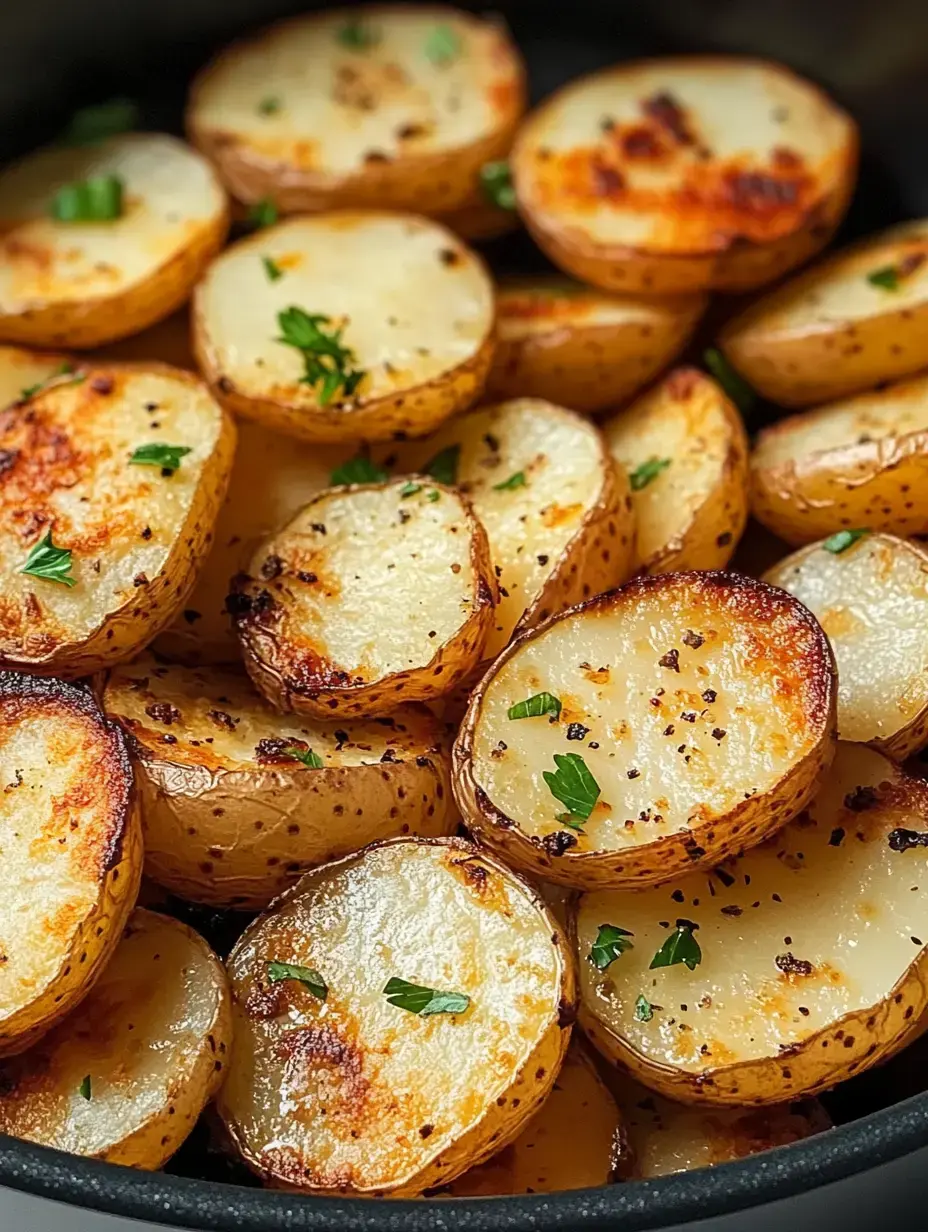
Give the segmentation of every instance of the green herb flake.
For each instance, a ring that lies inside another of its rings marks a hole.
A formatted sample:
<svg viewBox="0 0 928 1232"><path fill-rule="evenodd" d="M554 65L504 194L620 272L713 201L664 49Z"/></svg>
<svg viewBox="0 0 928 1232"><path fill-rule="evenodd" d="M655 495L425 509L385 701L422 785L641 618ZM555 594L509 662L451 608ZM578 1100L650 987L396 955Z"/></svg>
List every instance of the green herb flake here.
<svg viewBox="0 0 928 1232"><path fill-rule="evenodd" d="M314 969L292 963L276 961L268 961L266 965L267 976L269 983L274 984L289 981L298 982L308 989L313 996L322 1001L327 999L328 987L322 975Z"/></svg>
<svg viewBox="0 0 928 1232"><path fill-rule="evenodd" d="M517 199L509 163L503 160L485 163L481 168L479 174L480 184L485 197L493 204L503 210L512 211L516 209Z"/></svg>
<svg viewBox="0 0 928 1232"><path fill-rule="evenodd" d="M427 492L427 499L430 503L434 503L440 500L440 492L434 489Z"/></svg>
<svg viewBox="0 0 928 1232"><path fill-rule="evenodd" d="M543 777L552 795L566 807L573 816L584 821L589 818L600 794L600 787L587 767L581 755L574 753L554 755L556 771L543 771Z"/></svg>
<svg viewBox="0 0 928 1232"><path fill-rule="evenodd" d="M548 692L544 691L522 701L516 703L508 709L507 716L509 720L514 720L539 717L549 714L553 715L555 719L559 717L562 707L560 699Z"/></svg>
<svg viewBox="0 0 928 1232"><path fill-rule="evenodd" d="M653 1006L643 994L638 996L635 1004L634 1015L635 1020L641 1022L650 1022L653 1017Z"/></svg>
<svg viewBox="0 0 928 1232"><path fill-rule="evenodd" d="M894 292L899 290L899 272L895 266L885 266L872 271L867 276L867 280L871 285Z"/></svg>
<svg viewBox="0 0 928 1232"><path fill-rule="evenodd" d="M157 442L150 442L137 447L129 459L130 464L160 467L165 478L179 469L182 458L191 452L190 447Z"/></svg>
<svg viewBox="0 0 928 1232"><path fill-rule="evenodd" d="M586 819L571 812L563 812L556 815L555 820L559 823L579 832L583 832L583 824Z"/></svg>
<svg viewBox="0 0 928 1232"><path fill-rule="evenodd" d="M442 450L429 461L425 468L425 473L440 483L451 485L456 483L461 448L460 444L454 444Z"/></svg>
<svg viewBox="0 0 928 1232"><path fill-rule="evenodd" d="M281 110L282 104L280 98L276 96L265 96L259 103L257 107L258 113L264 116L270 116L276 114Z"/></svg>
<svg viewBox="0 0 928 1232"><path fill-rule="evenodd" d="M20 391L20 400L26 400L30 399L45 389L51 382L64 375L70 375L75 372L72 364L65 362L41 382L25 388ZM75 378L75 383L84 379L82 374L77 378Z"/></svg>
<svg viewBox="0 0 928 1232"><path fill-rule="evenodd" d="M74 146L95 144L107 138L132 130L137 127L139 119L139 108L135 102L126 98L115 98L108 101L83 108L74 113L59 140L60 144Z"/></svg>
<svg viewBox="0 0 928 1232"><path fill-rule="evenodd" d="M397 977L392 977L383 988L383 992L390 1004L423 1017L441 1013L454 1014L463 1013L470 1005L470 998L466 995L458 992L438 990L414 984Z"/></svg>
<svg viewBox="0 0 928 1232"><path fill-rule="evenodd" d="M254 229L266 228L277 223L279 219L279 211L273 200L266 198L251 205L247 211L246 220Z"/></svg>
<svg viewBox="0 0 928 1232"><path fill-rule="evenodd" d="M343 398L351 397L367 373L352 367L356 362L355 352L341 343L342 327L328 332L321 327L331 324L330 318L324 315L307 313L301 308L292 306L279 313L277 319L281 334L277 341L295 348L302 353L305 369L300 381L313 387L320 406L326 407L339 392Z"/></svg>
<svg viewBox="0 0 928 1232"><path fill-rule="evenodd" d="M50 528L44 539L34 545L30 551L20 573L63 584L69 587L76 585L77 581L70 573L72 565L72 550L58 547L52 541Z"/></svg>
<svg viewBox="0 0 928 1232"><path fill-rule="evenodd" d="M336 35L337 42L342 46L355 51L364 51L379 44L381 37L380 30L376 27L358 20L350 20L340 27Z"/></svg>
<svg viewBox="0 0 928 1232"><path fill-rule="evenodd" d="M858 528L842 530L831 535L821 545L823 549L833 554L841 554L861 539L870 533L869 528Z"/></svg>
<svg viewBox="0 0 928 1232"><path fill-rule="evenodd" d="M628 477L632 491L640 491L647 487L656 477L671 465L671 458L658 459L654 457L638 466L635 470L630 472Z"/></svg>
<svg viewBox="0 0 928 1232"><path fill-rule="evenodd" d="M400 490L399 494L401 498L408 498L422 491L422 485L414 482L406 482Z"/></svg>
<svg viewBox="0 0 928 1232"><path fill-rule="evenodd" d="M522 471L517 471L506 480L493 486L493 491L510 491L527 486L526 474Z"/></svg>
<svg viewBox="0 0 928 1232"><path fill-rule="evenodd" d="M651 961L649 970L683 964L693 971L700 962L702 956L700 947L694 936L695 925L690 921L678 919L674 930L666 939Z"/></svg>
<svg viewBox="0 0 928 1232"><path fill-rule="evenodd" d="M115 175L92 176L86 180L63 185L55 194L51 201L50 210L51 217L59 222L68 224L112 221L121 217L123 210L123 181Z"/></svg>
<svg viewBox="0 0 928 1232"><path fill-rule="evenodd" d="M621 954L635 947L630 939L634 934L617 926L609 924L599 925L597 936L590 949L589 960L598 970L606 970Z"/></svg>
<svg viewBox="0 0 928 1232"><path fill-rule="evenodd" d="M79 1087L79 1095L86 1101L90 1101L92 1094L92 1084L90 1075L85 1075Z"/></svg>
<svg viewBox="0 0 928 1232"><path fill-rule="evenodd" d="M448 65L458 58L462 50L462 41L460 36L452 26L443 23L434 27L429 34L424 47L426 58L433 64L440 67Z"/></svg>
<svg viewBox="0 0 928 1232"><path fill-rule="evenodd" d="M342 464L331 472L330 479L331 484L335 486L351 484L378 483L389 478L387 471L375 464L367 455L359 454ZM402 489L400 495L410 495Z"/></svg>
<svg viewBox="0 0 928 1232"><path fill-rule="evenodd" d="M716 348L708 348L704 353L703 359L706 367L728 397L743 414L747 414L755 405L757 398L755 391L731 365L720 350Z"/></svg>
<svg viewBox="0 0 928 1232"><path fill-rule="evenodd" d="M324 763L322 758L311 749L305 750L299 748L295 746L290 746L283 750L284 755L288 756L302 763L306 766L313 769L319 769L324 768Z"/></svg>
<svg viewBox="0 0 928 1232"><path fill-rule="evenodd" d="M266 274L269 280L273 282L278 280L283 277L284 272L270 256L262 256L262 263Z"/></svg>

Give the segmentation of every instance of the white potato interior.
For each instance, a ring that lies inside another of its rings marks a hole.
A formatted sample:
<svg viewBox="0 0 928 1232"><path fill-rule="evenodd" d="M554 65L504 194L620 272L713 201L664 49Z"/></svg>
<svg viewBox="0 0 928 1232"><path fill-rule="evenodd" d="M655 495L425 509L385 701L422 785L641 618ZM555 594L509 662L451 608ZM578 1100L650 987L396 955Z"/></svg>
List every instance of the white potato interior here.
<svg viewBox="0 0 928 1232"><path fill-rule="evenodd" d="M32 351L14 346L0 346L0 408L18 400L28 391L60 372L67 361L65 356Z"/></svg>
<svg viewBox="0 0 928 1232"><path fill-rule="evenodd" d="M516 342L574 330L613 329L636 331L641 339L648 339L656 329L666 330L669 317L684 313L693 314L699 298L681 296L652 299L612 294L586 286L569 278L549 274L503 281L498 290L498 335L501 342Z"/></svg>

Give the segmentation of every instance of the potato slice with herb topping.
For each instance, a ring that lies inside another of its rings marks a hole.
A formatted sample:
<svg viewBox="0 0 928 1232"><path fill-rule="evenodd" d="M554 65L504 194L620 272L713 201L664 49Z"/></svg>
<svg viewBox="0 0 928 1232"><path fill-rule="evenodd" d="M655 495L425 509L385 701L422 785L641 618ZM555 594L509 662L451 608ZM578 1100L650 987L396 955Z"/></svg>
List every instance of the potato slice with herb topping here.
<svg viewBox="0 0 928 1232"><path fill-rule="evenodd" d="M193 375L162 365L111 364L59 377L30 399L0 412L0 665L68 677L79 676L135 654L166 625L182 605L209 542L231 469L235 436L234 425Z"/></svg>
<svg viewBox="0 0 928 1232"><path fill-rule="evenodd" d="M47 382L56 377L68 374L76 368L73 362L67 355L33 351L13 346L0 346L0 407L31 397Z"/></svg>
<svg viewBox="0 0 928 1232"><path fill-rule="evenodd" d="M0 173L0 339L39 346L92 347L136 333L179 308L226 237L228 213L225 195L208 161L177 139L163 134L125 133L90 145L50 147L31 154Z"/></svg>
<svg viewBox="0 0 928 1232"><path fill-rule="evenodd" d="M928 1005L928 949L922 939L928 900L928 789L871 749L844 743L812 807L761 846L719 866L635 895L595 892L580 899L576 923L582 996L581 1023L596 1046L661 1094L682 1102L733 1105L774 1104L826 1089L888 1056L902 1043ZM599 945L604 926L624 931L622 951L615 959Z"/></svg>
<svg viewBox="0 0 928 1232"><path fill-rule="evenodd" d="M329 720L345 715L386 715L403 701L429 700L450 692L478 664L493 620L494 590L486 534L463 496L430 480L396 480L378 485L356 485L324 491L254 554L249 575L240 575L227 601L249 672L261 692L278 708Z"/></svg>
<svg viewBox="0 0 928 1232"><path fill-rule="evenodd" d="M151 1171L162 1167L183 1142L223 1079L231 1044L231 1015L228 985L222 965L202 938L177 920L142 909L135 910L107 969L80 1008L28 1052L0 1065L0 1132L65 1151Z"/></svg>
<svg viewBox="0 0 928 1232"><path fill-rule="evenodd" d="M748 513L748 442L740 415L716 382L695 368L679 368L670 373L661 383L604 425L605 438L617 465L629 475L637 523L637 563L644 572L653 573L722 567L728 562L744 530Z"/></svg>
<svg viewBox="0 0 928 1232"><path fill-rule="evenodd" d="M122 733L102 715L89 692L80 686L0 671L0 849L3 853L4 890L0 905L0 949L3 973L0 982L0 1056L22 1051L64 1016L87 992L112 954L137 893L142 865L140 825L131 764Z"/></svg>
<svg viewBox="0 0 928 1232"><path fill-rule="evenodd" d="M305 875L298 885L246 930L227 961L233 989L236 1052L217 1105L229 1134L250 1167L267 1180L317 1192L410 1196L446 1182L514 1139L553 1086L567 1047L575 1005L574 971L565 937L534 891L503 865L462 840L396 839Z"/></svg>
<svg viewBox="0 0 928 1232"><path fill-rule="evenodd" d="M104 708L129 734L141 794L147 876L187 900L234 908L261 908L310 868L356 851L373 841L404 834L440 836L452 831L457 818L450 797L450 759L439 722L423 708L399 706L389 719L322 724L281 716L262 703L243 674L163 665L147 657L110 673L101 690Z"/></svg>
<svg viewBox="0 0 928 1232"><path fill-rule="evenodd" d="M344 212L290 220L236 243L215 261L194 295L194 340L198 363L218 398L236 414L259 420L272 429L310 441L333 443L423 435L476 400L484 384L493 353L494 288L481 260L446 229L421 217L373 212Z"/></svg>
<svg viewBox="0 0 928 1232"><path fill-rule="evenodd" d="M764 580L790 592L818 618L834 649L838 670L838 730L842 740L866 743L900 762L928 742L928 553L921 546L889 535L839 532L831 538L796 552L766 572Z"/></svg>
<svg viewBox="0 0 928 1232"><path fill-rule="evenodd" d="M834 750L836 681L831 650L815 618L790 595L740 575L709 572L637 578L619 590L594 599L521 636L497 659L474 693L454 749L455 795L465 823L474 835L516 867L548 880L580 888L653 886L766 838L807 804Z"/></svg>
<svg viewBox="0 0 928 1232"><path fill-rule="evenodd" d="M741 57L679 56L622 63L571 83L540 106L521 128L511 160L520 210L537 242L556 264L588 283L621 292L665 293L708 288L744 290L772 281L822 248L845 212L856 178L858 137L854 121L819 89L779 64Z"/></svg>

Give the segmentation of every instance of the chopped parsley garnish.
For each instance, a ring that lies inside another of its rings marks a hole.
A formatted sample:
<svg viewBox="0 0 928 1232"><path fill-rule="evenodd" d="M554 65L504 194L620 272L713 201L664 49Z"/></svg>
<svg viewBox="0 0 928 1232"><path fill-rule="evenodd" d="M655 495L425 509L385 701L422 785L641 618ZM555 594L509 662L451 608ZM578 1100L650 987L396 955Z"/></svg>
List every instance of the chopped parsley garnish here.
<svg viewBox="0 0 928 1232"><path fill-rule="evenodd" d="M867 276L867 281L872 285L891 291L897 291L899 288L899 273L896 267L890 265L871 271Z"/></svg>
<svg viewBox="0 0 928 1232"><path fill-rule="evenodd" d="M383 992L390 1004L423 1017L441 1013L455 1014L464 1012L470 1004L470 998L464 994L452 991L442 991L414 984L397 977L392 977L383 988Z"/></svg>
<svg viewBox="0 0 928 1232"><path fill-rule="evenodd" d="M427 492L427 499L430 503L434 503L440 500L440 492L434 489Z"/></svg>
<svg viewBox="0 0 928 1232"><path fill-rule="evenodd" d="M251 205L247 211L246 220L253 228L257 229L269 227L277 223L279 219L279 211L273 200L266 198Z"/></svg>
<svg viewBox="0 0 928 1232"><path fill-rule="evenodd" d="M61 376L74 374L74 366L67 362L63 362L60 367L53 372L41 382L25 388L21 390L19 395L21 400L27 400L33 397L40 392L51 382Z"/></svg>
<svg viewBox="0 0 928 1232"><path fill-rule="evenodd" d="M646 997L642 994L637 999L635 1004L634 1017L636 1021L643 1022L648 1022L652 1020L653 1016L653 1007Z"/></svg>
<svg viewBox="0 0 928 1232"><path fill-rule="evenodd" d="M510 168L506 160L488 162L481 167L479 175L481 187L488 200L499 208L509 211L516 210L517 199Z"/></svg>
<svg viewBox="0 0 928 1232"><path fill-rule="evenodd" d="M559 823L579 832L582 832L585 819L571 812L565 812L556 814L555 820Z"/></svg>
<svg viewBox="0 0 928 1232"><path fill-rule="evenodd" d="M79 1087L79 1095L86 1101L91 1101L92 1091L91 1075L85 1075Z"/></svg>
<svg viewBox="0 0 928 1232"><path fill-rule="evenodd" d="M609 924L599 925L597 936L590 949L589 960L598 970L606 970L621 954L634 947L630 939L634 934L617 926Z"/></svg>
<svg viewBox="0 0 928 1232"><path fill-rule="evenodd" d="M323 759L311 749L305 750L292 746L283 749L284 754L302 763L309 768L320 769L324 767Z"/></svg>
<svg viewBox="0 0 928 1232"><path fill-rule="evenodd" d="M58 222L69 223L103 222L118 219L123 214L123 181L115 175L92 176L86 180L63 185L52 198L50 209L51 216Z"/></svg>
<svg viewBox="0 0 928 1232"><path fill-rule="evenodd" d="M694 936L694 930L697 926L690 921L678 919L674 930L666 939L651 961L649 970L683 964L692 970L700 963L702 957L700 947Z"/></svg>
<svg viewBox="0 0 928 1232"><path fill-rule="evenodd" d="M646 487L661 473L671 465L671 458L658 459L652 458L637 467L634 471L629 472L629 480L632 491L640 491Z"/></svg>
<svg viewBox="0 0 928 1232"><path fill-rule="evenodd" d="M268 981L272 984L288 981L295 981L300 983L304 986L319 1000L326 1001L328 990L326 982L320 973L314 969L292 963L276 961L267 961L266 968Z"/></svg>
<svg viewBox="0 0 928 1232"><path fill-rule="evenodd" d="M456 483L461 448L460 444L454 444L442 450L429 461L425 468L425 473L440 483L451 485Z"/></svg>
<svg viewBox="0 0 928 1232"><path fill-rule="evenodd" d="M704 353L703 359L706 367L728 397L744 415L753 408L757 398L755 391L731 365L720 350L716 348L708 348Z"/></svg>
<svg viewBox="0 0 928 1232"><path fill-rule="evenodd" d="M351 397L365 376L364 372L353 367L356 362L355 352L341 343L342 327L327 332L321 327L331 324L329 316L317 314L310 315L298 307L292 306L279 313L277 319L281 334L277 341L300 350L306 370L300 380L314 388L320 406L326 407L338 393L343 397Z"/></svg>
<svg viewBox="0 0 928 1232"><path fill-rule="evenodd" d="M77 579L71 576L72 558L72 550L55 546L52 541L50 528L45 537L31 548L24 565L20 572L31 576L64 584L69 587L76 585Z"/></svg>
<svg viewBox="0 0 928 1232"><path fill-rule="evenodd" d="M870 533L869 528L857 528L838 531L828 537L822 544L823 549L833 554L841 554L862 538Z"/></svg>
<svg viewBox="0 0 928 1232"><path fill-rule="evenodd" d="M332 485L360 484L381 482L389 478L388 473L376 464L367 456L363 454L359 454L343 463L331 472L330 481ZM405 491L401 490L401 495L409 495Z"/></svg>
<svg viewBox="0 0 928 1232"><path fill-rule="evenodd" d="M507 491L516 489L527 486L527 481L524 471L518 471L502 482L493 486L493 491Z"/></svg>
<svg viewBox="0 0 928 1232"><path fill-rule="evenodd" d="M399 494L401 498L407 498L419 493L422 489L422 485L411 481L405 483L400 490Z"/></svg>
<svg viewBox="0 0 928 1232"><path fill-rule="evenodd" d="M355 51L363 51L379 44L381 36L379 29L369 24L357 20L353 20L345 23L337 32L336 39L340 45Z"/></svg>
<svg viewBox="0 0 928 1232"><path fill-rule="evenodd" d="M431 63L437 66L443 66L451 63L460 55L462 48L462 42L460 36L452 26L442 23L432 29L425 43L425 55Z"/></svg>
<svg viewBox="0 0 928 1232"><path fill-rule="evenodd" d="M259 114L266 116L274 115L281 110L281 100L276 96L265 96L259 103L257 109Z"/></svg>
<svg viewBox="0 0 928 1232"><path fill-rule="evenodd" d="M93 144L115 135L130 131L138 125L139 109L134 101L124 98L115 98L106 102L85 107L74 113L60 138L60 144L75 146Z"/></svg>
<svg viewBox="0 0 928 1232"><path fill-rule="evenodd" d="M162 471L171 474L179 469L182 458L191 452L190 447L157 442L150 442L136 448L129 460L131 464L155 466L160 467Z"/></svg>
<svg viewBox="0 0 928 1232"><path fill-rule="evenodd" d="M266 275L271 282L276 281L283 277L284 272L270 256L262 256L262 262Z"/></svg>
<svg viewBox="0 0 928 1232"><path fill-rule="evenodd" d="M580 755L575 753L553 755L556 771L543 771L543 778L553 796L567 807L571 815L583 821L589 819L600 793L600 788Z"/></svg>
<svg viewBox="0 0 928 1232"><path fill-rule="evenodd" d="M522 701L516 703L509 708L507 714L508 719L512 720L539 717L549 714L559 717L562 707L560 699L548 692L544 691Z"/></svg>

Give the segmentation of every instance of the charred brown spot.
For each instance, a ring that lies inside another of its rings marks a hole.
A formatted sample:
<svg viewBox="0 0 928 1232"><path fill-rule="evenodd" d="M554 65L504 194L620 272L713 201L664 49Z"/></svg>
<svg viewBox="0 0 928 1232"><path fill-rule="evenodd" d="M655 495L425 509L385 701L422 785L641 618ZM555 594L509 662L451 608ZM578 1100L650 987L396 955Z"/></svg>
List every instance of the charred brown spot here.
<svg viewBox="0 0 928 1232"><path fill-rule="evenodd" d="M791 952L787 952L775 957L775 964L780 971L788 975L808 976L812 974L814 969L811 962L796 958Z"/></svg>
<svg viewBox="0 0 928 1232"><path fill-rule="evenodd" d="M658 661L659 666L675 672L679 674L679 653L677 649L673 648L665 653Z"/></svg>
<svg viewBox="0 0 928 1232"><path fill-rule="evenodd" d="M859 786L852 792L847 794L844 799L844 806L852 812L862 812L876 807L880 801L877 791L871 786Z"/></svg>
<svg viewBox="0 0 928 1232"><path fill-rule="evenodd" d="M236 721L226 712L216 709L212 709L208 711L208 717L213 724L220 728L230 731L235 731Z"/></svg>
<svg viewBox="0 0 928 1232"><path fill-rule="evenodd" d="M641 110L650 119L654 121L672 137L677 144L685 146L695 144L695 137L688 125L685 112L677 100L668 91L660 91L641 103Z"/></svg>
<svg viewBox="0 0 928 1232"><path fill-rule="evenodd" d="M558 1026L562 1028L570 1026L576 1021L578 1009L576 1001L569 1001L565 998L561 998L558 1005Z"/></svg>
<svg viewBox="0 0 928 1232"><path fill-rule="evenodd" d="M784 206L792 206L797 203L803 183L800 179L776 176L762 171L731 170L724 177L722 182L724 194L732 206L740 211L752 214L770 214L779 212Z"/></svg>
<svg viewBox="0 0 928 1232"><path fill-rule="evenodd" d="M255 747L255 758L258 764L265 765L293 764L294 758L285 751L294 748L304 751L308 749L306 741L296 738L289 739L277 738L264 738Z"/></svg>
<svg viewBox="0 0 928 1232"><path fill-rule="evenodd" d="M278 577L282 573L284 565L281 557L275 554L270 554L261 565L261 575L266 580L272 580Z"/></svg>
<svg viewBox="0 0 928 1232"><path fill-rule="evenodd" d="M145 707L145 713L157 722L167 725L170 725L181 719L181 713L179 709L170 703L166 702L154 702Z"/></svg>
<svg viewBox="0 0 928 1232"><path fill-rule="evenodd" d="M112 378L104 375L100 375L93 378L90 383L91 390L102 395L107 395L113 392L114 382Z"/></svg>
<svg viewBox="0 0 928 1232"><path fill-rule="evenodd" d="M608 198L621 193L625 186L624 178L618 169L596 158L592 163L591 168L594 195L601 198Z"/></svg>
<svg viewBox="0 0 928 1232"><path fill-rule="evenodd" d="M890 848L896 852L902 852L919 847L928 847L928 831L919 832L902 828L897 828L889 833L887 841Z"/></svg>
<svg viewBox="0 0 928 1232"><path fill-rule="evenodd" d="M578 841L576 836L566 831L561 830L550 833L544 836L540 841L542 847L547 854L552 857L560 857L572 848L576 846Z"/></svg>

